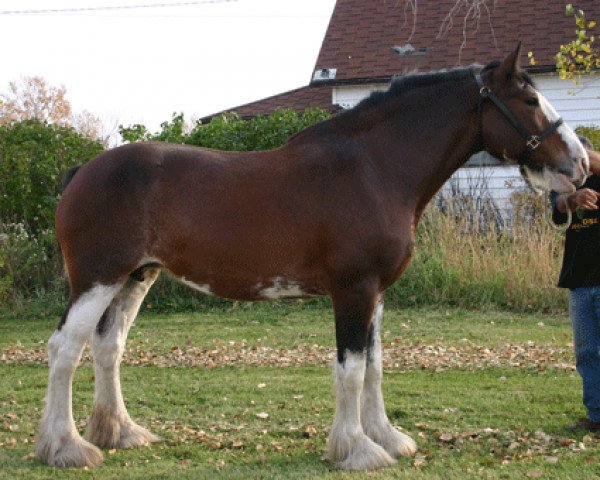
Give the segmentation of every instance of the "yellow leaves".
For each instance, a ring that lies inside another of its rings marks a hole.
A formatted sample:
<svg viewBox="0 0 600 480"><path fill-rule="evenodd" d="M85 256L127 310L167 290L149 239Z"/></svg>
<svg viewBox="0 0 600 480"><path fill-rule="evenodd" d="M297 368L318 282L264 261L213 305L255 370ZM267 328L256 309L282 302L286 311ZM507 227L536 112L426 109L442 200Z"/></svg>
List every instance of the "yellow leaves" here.
<svg viewBox="0 0 600 480"><path fill-rule="evenodd" d="M566 6L565 15L574 16L576 25L575 36L574 40L565 45L561 45L559 51L555 57L556 63L556 67L561 79L571 79L576 85L579 81L581 75L590 73L594 67L600 64L598 61L600 57L594 50L592 45L595 41L595 36L588 36L586 28L590 29L596 27L596 22L592 20L586 23L585 14L581 9L576 13L571 4Z"/></svg>
<svg viewBox="0 0 600 480"><path fill-rule="evenodd" d="M527 55L528 55L530 65L532 65L533 66L537 64L537 62L532 51L529 51Z"/></svg>

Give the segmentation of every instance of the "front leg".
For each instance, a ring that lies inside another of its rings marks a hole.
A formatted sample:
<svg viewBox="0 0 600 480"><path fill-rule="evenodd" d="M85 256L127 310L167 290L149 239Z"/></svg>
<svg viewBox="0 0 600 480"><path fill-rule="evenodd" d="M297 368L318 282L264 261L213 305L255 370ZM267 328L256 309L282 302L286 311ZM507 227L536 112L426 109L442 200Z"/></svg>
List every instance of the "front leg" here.
<svg viewBox="0 0 600 480"><path fill-rule="evenodd" d="M334 420L328 442L327 458L337 464L340 468L350 470L373 470L391 465L396 461L379 445L366 435L361 422L361 397L365 377L367 334L374 303L375 295L370 295L364 291L354 291L333 297L336 321L337 359L334 369L336 392L336 408Z"/></svg>
<svg viewBox="0 0 600 480"><path fill-rule="evenodd" d="M408 436L395 429L391 424L386 414L381 386L382 382L382 361L381 328L383 312L383 296L381 296L375 308L369 331L364 384L361 399L361 423L366 434L374 441L381 446L393 457L413 455L417 449L416 443Z"/></svg>

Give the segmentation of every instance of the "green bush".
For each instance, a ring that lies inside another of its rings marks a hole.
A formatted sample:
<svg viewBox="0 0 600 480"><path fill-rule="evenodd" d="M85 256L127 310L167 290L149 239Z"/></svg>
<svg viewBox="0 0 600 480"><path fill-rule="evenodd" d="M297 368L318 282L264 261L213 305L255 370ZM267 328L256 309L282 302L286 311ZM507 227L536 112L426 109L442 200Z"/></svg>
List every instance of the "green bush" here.
<svg viewBox="0 0 600 480"><path fill-rule="evenodd" d="M290 109L279 109L269 115L262 115L246 120L234 113L225 114L217 117L207 124L197 123L187 134L183 114L174 114L170 122L162 122L161 131L152 134L142 125L135 125L128 127L121 126L119 130L121 135L125 141L166 141L174 143L182 143L216 149L232 151L252 151L276 148L284 144L288 138L309 126L330 117L329 112L319 108L311 108L301 112Z"/></svg>
<svg viewBox="0 0 600 480"><path fill-rule="evenodd" d="M62 176L70 167L84 163L102 151L103 147L100 143L81 136L72 129L43 123L36 120L27 121L0 126L0 200L0 223L22 223L29 234L34 234L40 231L54 226L54 212L61 190Z"/></svg>
<svg viewBox="0 0 600 480"><path fill-rule="evenodd" d="M600 150L600 128L596 126L591 126L589 127L577 127L576 130L577 133L587 138L591 141L595 148L595 150Z"/></svg>
<svg viewBox="0 0 600 480"><path fill-rule="evenodd" d="M3 233L0 242L0 295L10 305L14 307L18 305L28 298L46 298L50 295L61 299L66 291L66 284L63 274L63 264L54 229L47 229L39 231L34 234L28 231L23 223L9 223L2 226Z"/></svg>
<svg viewBox="0 0 600 480"><path fill-rule="evenodd" d="M64 297L64 281L62 273L62 263L54 231L54 213L61 191L63 174L68 168L85 162L104 150L101 144L80 135L70 128L47 124L34 120L0 125L0 303L14 308L27 298L45 298L49 295L56 297Z"/></svg>

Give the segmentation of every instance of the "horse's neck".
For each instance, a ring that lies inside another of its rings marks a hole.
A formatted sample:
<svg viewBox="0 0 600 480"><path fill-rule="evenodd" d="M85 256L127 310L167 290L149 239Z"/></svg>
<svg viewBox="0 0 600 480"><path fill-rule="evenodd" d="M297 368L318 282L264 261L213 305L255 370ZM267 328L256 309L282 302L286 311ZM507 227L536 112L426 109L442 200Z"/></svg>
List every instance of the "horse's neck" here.
<svg viewBox="0 0 600 480"><path fill-rule="evenodd" d="M433 196L458 168L464 164L477 150L479 135L479 122L477 112L477 90L470 82L466 82L458 88L433 97L436 101L431 101L431 96L426 108L416 112L406 113L411 106L405 107L399 101L395 117L380 123L377 127L365 132L363 138L377 154L377 161L387 177L393 179L402 202L414 201L417 217ZM413 104L418 99L412 99Z"/></svg>

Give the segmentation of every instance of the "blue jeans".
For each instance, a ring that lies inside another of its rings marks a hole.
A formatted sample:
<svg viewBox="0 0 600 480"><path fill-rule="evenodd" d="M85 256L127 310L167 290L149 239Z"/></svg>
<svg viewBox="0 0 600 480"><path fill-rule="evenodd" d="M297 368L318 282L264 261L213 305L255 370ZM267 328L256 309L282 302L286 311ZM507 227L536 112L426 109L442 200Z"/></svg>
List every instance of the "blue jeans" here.
<svg viewBox="0 0 600 480"><path fill-rule="evenodd" d="M575 359L577 370L583 381L583 402L586 408L589 419L595 422L600 422L600 286L585 288L578 288L570 291L570 314L573 330Z"/></svg>

